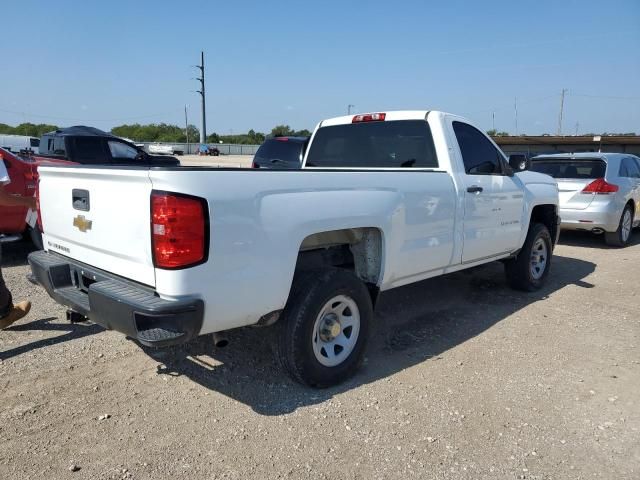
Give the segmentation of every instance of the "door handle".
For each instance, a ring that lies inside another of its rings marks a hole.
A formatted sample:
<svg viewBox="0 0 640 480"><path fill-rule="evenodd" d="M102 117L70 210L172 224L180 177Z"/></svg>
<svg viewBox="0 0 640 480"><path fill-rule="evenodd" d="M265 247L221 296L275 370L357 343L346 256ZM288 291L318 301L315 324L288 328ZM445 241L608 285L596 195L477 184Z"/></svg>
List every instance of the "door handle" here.
<svg viewBox="0 0 640 480"><path fill-rule="evenodd" d="M483 191L483 187L477 186L474 185L467 188L467 192L472 193L480 193Z"/></svg>

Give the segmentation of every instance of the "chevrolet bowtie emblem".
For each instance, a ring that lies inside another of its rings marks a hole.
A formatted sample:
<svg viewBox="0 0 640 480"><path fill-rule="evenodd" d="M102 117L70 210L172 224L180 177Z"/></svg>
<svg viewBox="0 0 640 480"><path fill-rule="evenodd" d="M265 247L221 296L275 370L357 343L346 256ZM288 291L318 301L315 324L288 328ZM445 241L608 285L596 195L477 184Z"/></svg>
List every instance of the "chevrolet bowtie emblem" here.
<svg viewBox="0 0 640 480"><path fill-rule="evenodd" d="M81 232L85 232L91 229L92 227L92 222L91 220L87 220L83 215L79 215L74 218L73 222L73 226L78 228Z"/></svg>

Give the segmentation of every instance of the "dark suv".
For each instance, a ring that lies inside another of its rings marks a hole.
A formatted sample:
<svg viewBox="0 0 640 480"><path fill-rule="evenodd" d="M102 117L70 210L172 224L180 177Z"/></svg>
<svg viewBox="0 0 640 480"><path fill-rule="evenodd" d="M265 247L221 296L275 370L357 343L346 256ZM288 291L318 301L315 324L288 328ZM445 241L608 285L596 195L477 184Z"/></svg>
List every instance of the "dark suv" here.
<svg viewBox="0 0 640 480"><path fill-rule="evenodd" d="M252 168L279 169L300 169L310 137L306 137L282 136L282 137L267 138L257 151L253 159Z"/></svg>
<svg viewBox="0 0 640 480"><path fill-rule="evenodd" d="M44 134L41 138L38 157L45 159L59 159L81 164L118 165L135 165L170 166L180 165L180 161L173 157L151 155L133 144L111 134L92 127L80 126L73 126Z"/></svg>

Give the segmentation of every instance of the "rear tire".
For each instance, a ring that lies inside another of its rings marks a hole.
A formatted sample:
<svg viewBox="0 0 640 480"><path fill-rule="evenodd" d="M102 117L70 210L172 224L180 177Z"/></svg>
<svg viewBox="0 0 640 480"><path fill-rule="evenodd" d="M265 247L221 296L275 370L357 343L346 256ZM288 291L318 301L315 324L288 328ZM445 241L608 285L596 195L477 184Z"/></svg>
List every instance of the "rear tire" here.
<svg viewBox="0 0 640 480"><path fill-rule="evenodd" d="M605 241L607 245L617 247L625 247L629 242L631 235L634 218L633 212L631 207L628 204L624 209L620 219L618 227L615 232L605 232Z"/></svg>
<svg viewBox="0 0 640 480"><path fill-rule="evenodd" d="M516 258L510 259L505 262L505 272L510 286L515 289L529 292L538 290L543 286L550 269L552 257L553 246L551 236L548 229L544 224L539 223L535 223L530 226L524 245Z"/></svg>
<svg viewBox="0 0 640 480"><path fill-rule="evenodd" d="M296 381L317 388L322 388L340 383L353 375L361 365L366 346L373 317L373 308L370 295L364 283L349 271L336 268L306 271L296 274L290 296L279 323L278 356L281 366Z"/></svg>

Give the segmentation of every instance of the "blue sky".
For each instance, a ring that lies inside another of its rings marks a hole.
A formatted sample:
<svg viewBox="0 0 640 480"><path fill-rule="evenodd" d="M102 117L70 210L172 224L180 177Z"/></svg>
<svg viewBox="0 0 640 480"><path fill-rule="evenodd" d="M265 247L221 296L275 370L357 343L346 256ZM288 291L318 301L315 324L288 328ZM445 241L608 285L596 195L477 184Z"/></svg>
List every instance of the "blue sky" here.
<svg viewBox="0 0 640 480"><path fill-rule="evenodd" d="M345 114L349 103L359 112L401 109L439 109L466 116L485 129L491 128L495 111L495 128L515 133L514 100L518 105L518 133L556 132L561 90L567 88L563 133L582 132L640 131L640 0L579 1L377 1L210 1L136 1L112 0L108 2L61 0L54 2L23 0L2 5L2 62L5 68L0 83L0 122L14 125L23 122L91 125L106 129L122 123L184 123L184 104L189 104L190 123L200 126L196 76L200 50L205 50L208 133L242 133L251 128L264 132L283 122L297 129L312 128L320 119Z"/></svg>

